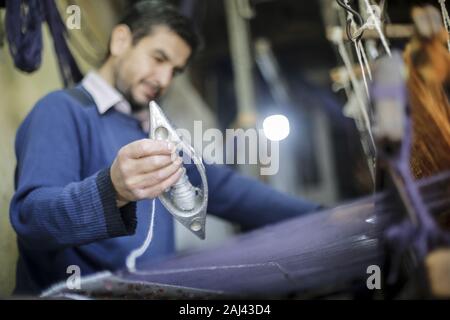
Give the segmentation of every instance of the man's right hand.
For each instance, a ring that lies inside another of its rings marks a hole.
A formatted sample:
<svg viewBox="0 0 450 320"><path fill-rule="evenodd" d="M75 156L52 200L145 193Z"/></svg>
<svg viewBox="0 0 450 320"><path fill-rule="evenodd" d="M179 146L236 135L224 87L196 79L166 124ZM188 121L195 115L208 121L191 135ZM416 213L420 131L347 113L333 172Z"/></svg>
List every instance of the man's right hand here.
<svg viewBox="0 0 450 320"><path fill-rule="evenodd" d="M175 146L167 142L148 139L143 139L131 143L121 148L118 153L111 167L110 172L112 182L117 194L117 206L121 207L132 201L155 198L179 180L183 172L182 164L182 160L179 156L175 155Z"/></svg>

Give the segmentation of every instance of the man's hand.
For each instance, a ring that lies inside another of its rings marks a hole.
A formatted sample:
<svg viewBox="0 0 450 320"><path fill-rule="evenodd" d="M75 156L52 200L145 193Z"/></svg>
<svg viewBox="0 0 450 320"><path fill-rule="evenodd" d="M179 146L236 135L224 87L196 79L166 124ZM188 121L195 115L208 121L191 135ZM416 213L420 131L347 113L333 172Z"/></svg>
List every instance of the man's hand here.
<svg viewBox="0 0 450 320"><path fill-rule="evenodd" d="M174 145L166 142L147 139L143 139L129 144L120 149L110 169L111 179L114 187L117 193L117 206L121 207L132 201L155 198L179 180L184 170L181 168L182 160L179 156L174 156L175 150Z"/></svg>

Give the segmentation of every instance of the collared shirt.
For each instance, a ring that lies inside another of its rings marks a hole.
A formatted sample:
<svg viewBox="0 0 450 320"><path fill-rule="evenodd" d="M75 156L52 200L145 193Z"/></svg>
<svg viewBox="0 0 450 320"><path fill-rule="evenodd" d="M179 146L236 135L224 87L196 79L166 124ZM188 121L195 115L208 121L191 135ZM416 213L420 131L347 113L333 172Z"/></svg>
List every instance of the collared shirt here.
<svg viewBox="0 0 450 320"><path fill-rule="evenodd" d="M91 71L86 75L81 84L89 93L92 97L97 107L99 113L103 114L113 107L118 111L126 114L131 115L140 121L142 129L146 132L149 132L149 111L145 110L136 113L132 113L132 109L130 104L117 89L114 88L95 71Z"/></svg>

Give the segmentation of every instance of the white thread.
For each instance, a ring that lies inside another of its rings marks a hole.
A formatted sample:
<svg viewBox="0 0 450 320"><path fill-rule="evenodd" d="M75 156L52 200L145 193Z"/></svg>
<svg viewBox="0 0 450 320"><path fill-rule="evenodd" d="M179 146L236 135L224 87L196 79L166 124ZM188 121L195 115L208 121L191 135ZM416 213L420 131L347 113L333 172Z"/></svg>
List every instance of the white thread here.
<svg viewBox="0 0 450 320"><path fill-rule="evenodd" d="M367 58L366 53L363 46L361 41L359 42L361 53L362 53L362 57L366 67L367 72L369 76L369 78L372 82L372 74L371 70L370 65Z"/></svg>
<svg viewBox="0 0 450 320"><path fill-rule="evenodd" d="M448 12L446 8L445 3L446 0L439 0L439 1L441 8L442 16L445 28L447 32L447 41L448 49L450 52L450 43L449 30L450 18Z"/></svg>
<svg viewBox="0 0 450 320"><path fill-rule="evenodd" d="M149 246L152 240L153 236L154 223L155 209L155 199L153 199L152 204L152 209L150 221L150 224L147 236L143 244L138 248L132 251L128 256L126 260L126 265L129 272L131 272L135 273L136 271L136 260L143 255Z"/></svg>
<svg viewBox="0 0 450 320"><path fill-rule="evenodd" d="M364 51L361 41L357 40L352 40L354 44L355 50L357 54L358 62L359 63L362 75L366 93L368 98L370 98L370 95L367 80L365 72L363 59L362 56L362 51Z"/></svg>
<svg viewBox="0 0 450 320"><path fill-rule="evenodd" d="M365 63L366 55L363 48L361 40L353 39L351 39L353 43L356 54L357 54L358 62L360 66L363 79L363 81L366 93L368 98L370 98L370 97L367 80L365 70L364 68L368 66L368 62L366 65ZM347 15L347 21L350 21L351 26L355 28L356 28L356 23L354 19L354 15L350 12L348 12ZM364 30L368 28L368 24L367 22L355 31L354 35L360 35ZM349 7L350 7L348 0L345 0L345 4Z"/></svg>
<svg viewBox="0 0 450 320"><path fill-rule="evenodd" d="M354 91L357 100L360 107L361 113L365 126L370 138L371 142L374 144L373 134L372 136L370 121L368 113L367 108L362 95L360 86L358 82L351 63L350 58L347 53L345 46L341 37L337 43L338 47L338 51L341 57L348 72Z"/></svg>
<svg viewBox="0 0 450 320"><path fill-rule="evenodd" d="M369 17L365 23L361 27L355 31L354 35L360 35L366 30L375 28L379 35L382 43L388 55L391 56L391 52L384 35L381 29L381 9L375 5L372 7L368 0L365 0ZM366 69L369 76L369 79L372 80L372 76L370 66L361 40L352 39L357 56L358 60L361 70L364 84L367 96L370 100L370 95L366 75ZM347 15L347 19L351 24L352 26L356 26L353 14L349 11ZM350 7L348 0L345 0L345 4Z"/></svg>
<svg viewBox="0 0 450 320"><path fill-rule="evenodd" d="M387 40L381 29L381 11L378 6L374 5L373 7L370 5L369 0L365 0L366 8L367 6L367 11L370 16L367 22L368 24L369 22L370 27L375 27L376 30L385 49L385 50L390 57L392 56L389 45L388 46ZM379 18L375 13L373 8L377 8L377 12L378 14L379 12L380 16Z"/></svg>

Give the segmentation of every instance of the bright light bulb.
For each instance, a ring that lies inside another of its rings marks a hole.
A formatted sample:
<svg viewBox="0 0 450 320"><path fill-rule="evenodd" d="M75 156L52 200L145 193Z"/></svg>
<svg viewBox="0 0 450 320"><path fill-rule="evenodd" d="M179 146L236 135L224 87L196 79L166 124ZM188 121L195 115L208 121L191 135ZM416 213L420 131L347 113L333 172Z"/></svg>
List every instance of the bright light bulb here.
<svg viewBox="0 0 450 320"><path fill-rule="evenodd" d="M275 141L280 141L284 139L289 135L290 131L289 121L287 117L283 115L273 115L266 118L263 122L263 128L265 136L270 140Z"/></svg>

